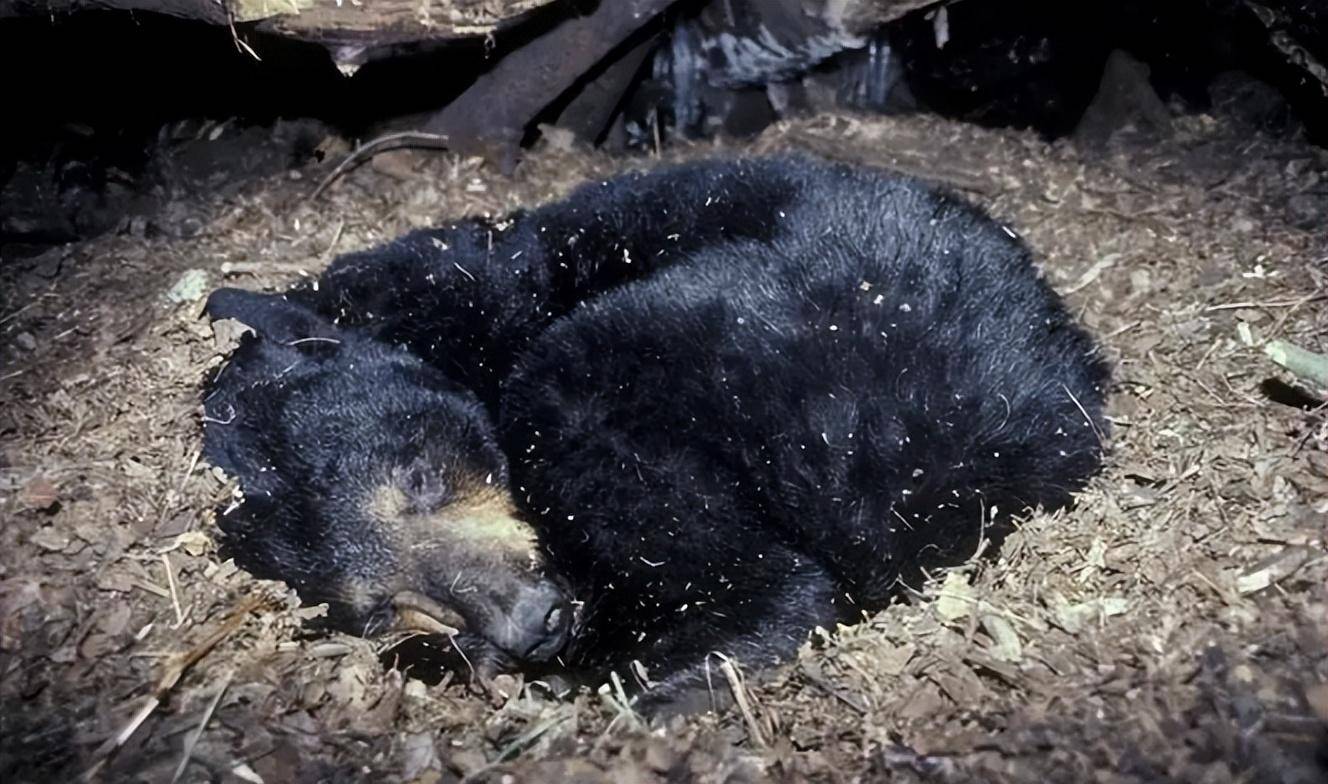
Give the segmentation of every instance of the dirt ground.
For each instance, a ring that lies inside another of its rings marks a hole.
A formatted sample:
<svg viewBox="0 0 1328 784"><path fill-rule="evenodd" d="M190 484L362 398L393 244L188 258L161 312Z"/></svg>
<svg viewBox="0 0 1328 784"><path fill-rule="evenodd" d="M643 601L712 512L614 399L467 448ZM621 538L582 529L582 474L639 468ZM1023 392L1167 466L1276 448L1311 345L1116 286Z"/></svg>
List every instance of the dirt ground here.
<svg viewBox="0 0 1328 784"><path fill-rule="evenodd" d="M504 675L487 695L452 680L433 686L379 665L379 641L309 633L303 609L281 584L258 582L216 556L214 511L233 490L200 461L199 385L226 345L199 316L202 295L217 285L276 286L319 271L334 256L461 213L495 213L556 197L584 178L654 163L549 146L534 151L511 180L471 161L435 153L394 152L354 171L315 201L305 200L322 171L310 169L175 203L119 233L0 266L0 781L209 781L745 782L772 781L1324 782L1328 766L1328 410L1262 354L1271 337L1328 350L1328 153L1292 139L1266 138L1228 118L1200 115L1181 119L1168 140L1124 139L1101 151L930 119L824 117L775 127L749 145L675 150L665 158L796 147L936 178L976 200L1029 239L1052 280L1106 346L1115 367L1110 464L1070 513L1032 518L996 558L938 576L924 596L809 642L796 662L741 686L742 706L649 727L605 691L559 703L535 685Z"/></svg>

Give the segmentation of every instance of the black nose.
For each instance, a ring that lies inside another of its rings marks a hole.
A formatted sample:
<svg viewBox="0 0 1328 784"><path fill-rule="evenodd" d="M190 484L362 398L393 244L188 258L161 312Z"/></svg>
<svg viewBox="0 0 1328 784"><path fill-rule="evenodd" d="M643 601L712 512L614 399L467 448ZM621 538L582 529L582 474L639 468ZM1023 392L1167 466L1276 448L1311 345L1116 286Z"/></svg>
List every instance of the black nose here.
<svg viewBox="0 0 1328 784"><path fill-rule="evenodd" d="M564 647L571 627L572 609L567 596L554 583L542 582L523 591L512 610L511 621L515 637L512 652L528 661L543 661L549 659Z"/></svg>

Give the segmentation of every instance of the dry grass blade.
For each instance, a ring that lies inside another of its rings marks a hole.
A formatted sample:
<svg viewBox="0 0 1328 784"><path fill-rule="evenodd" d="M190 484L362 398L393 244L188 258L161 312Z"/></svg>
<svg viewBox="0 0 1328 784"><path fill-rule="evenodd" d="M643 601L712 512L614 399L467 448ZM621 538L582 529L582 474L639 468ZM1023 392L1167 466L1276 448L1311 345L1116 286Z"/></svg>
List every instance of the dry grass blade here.
<svg viewBox="0 0 1328 784"><path fill-rule="evenodd" d="M610 683L603 684L597 692L604 704L616 713L605 729L602 739L617 727L624 724L631 729L638 729L643 723L633 707L631 699L628 697L620 677L615 671L610 671Z"/></svg>
<svg viewBox="0 0 1328 784"><path fill-rule="evenodd" d="M177 582L168 553L162 553L161 555L170 593L172 604L176 617L176 621L172 628L180 628L185 623L185 618L180 600Z"/></svg>
<svg viewBox="0 0 1328 784"><path fill-rule="evenodd" d="M177 783L186 770L195 748L202 736L210 720L229 686L233 676L228 675L219 688L205 710L197 728L186 740L181 760L171 780L171 784Z"/></svg>
<svg viewBox="0 0 1328 784"><path fill-rule="evenodd" d="M275 606L274 598L266 594L258 594L248 598L215 630L207 635L198 645L176 658L169 664L158 684L156 692L159 697L174 687L188 670L202 659L214 648L238 629L245 621L250 614L264 608Z"/></svg>
<svg viewBox="0 0 1328 784"><path fill-rule="evenodd" d="M755 748L763 749L768 746L766 734L758 721L752 706L751 696L735 663L731 658L722 654L715 654L720 660L720 669L724 674L739 710L747 727L749 738Z"/></svg>
<svg viewBox="0 0 1328 784"><path fill-rule="evenodd" d="M100 770L112 754L126 743L163 701L166 695L192 666L200 661L214 648L238 629L252 612L274 604L273 598L265 594L258 594L248 598L228 616L224 622L190 650L173 658L167 665L155 688L154 693L134 715L121 731L98 747L92 756L97 760L83 774L83 780L91 780Z"/></svg>

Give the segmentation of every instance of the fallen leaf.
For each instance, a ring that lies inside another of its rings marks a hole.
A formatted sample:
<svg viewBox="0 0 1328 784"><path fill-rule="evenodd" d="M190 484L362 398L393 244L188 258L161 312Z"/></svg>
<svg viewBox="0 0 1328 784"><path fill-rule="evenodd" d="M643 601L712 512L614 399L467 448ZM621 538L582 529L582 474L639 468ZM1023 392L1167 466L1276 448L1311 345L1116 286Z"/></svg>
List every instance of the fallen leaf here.
<svg viewBox="0 0 1328 784"><path fill-rule="evenodd" d="M975 604L975 599L972 588L965 574L957 571L951 571L947 576L940 590L940 595L936 603L936 610L940 617L947 621L954 621L964 617L971 611Z"/></svg>

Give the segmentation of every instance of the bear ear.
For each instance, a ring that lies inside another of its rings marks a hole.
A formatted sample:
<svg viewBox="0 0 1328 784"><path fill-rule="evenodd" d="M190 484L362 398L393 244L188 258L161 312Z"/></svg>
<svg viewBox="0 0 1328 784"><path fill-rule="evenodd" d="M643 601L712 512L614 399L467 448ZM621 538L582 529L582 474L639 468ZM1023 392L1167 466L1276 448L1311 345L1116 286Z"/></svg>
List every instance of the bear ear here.
<svg viewBox="0 0 1328 784"><path fill-rule="evenodd" d="M279 294L265 294L233 288L221 288L210 294L204 310L212 320L234 319L251 328L262 338L286 344L309 338L334 338L338 333L337 328L310 309Z"/></svg>

